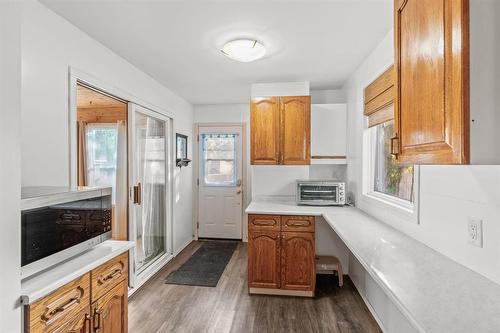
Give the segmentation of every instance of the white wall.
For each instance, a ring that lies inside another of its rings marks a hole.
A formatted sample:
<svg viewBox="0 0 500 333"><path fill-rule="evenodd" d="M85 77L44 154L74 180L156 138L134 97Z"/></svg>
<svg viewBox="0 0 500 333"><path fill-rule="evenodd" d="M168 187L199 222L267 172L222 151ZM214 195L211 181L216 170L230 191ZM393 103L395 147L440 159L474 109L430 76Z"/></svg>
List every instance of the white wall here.
<svg viewBox="0 0 500 333"><path fill-rule="evenodd" d="M342 104L346 102L345 90L339 89L337 90L310 90L311 102L313 104Z"/></svg>
<svg viewBox="0 0 500 333"><path fill-rule="evenodd" d="M39 3L30 1L25 4L25 11L23 17L22 47L22 186L52 185L69 186L68 103L68 67L72 66L102 81L161 109L175 114L174 125L174 132L180 132L192 137L192 126L193 108L190 104L72 25ZM174 196L174 243L177 248L189 240L192 236L192 173L183 168L180 172L176 170L176 184Z"/></svg>
<svg viewBox="0 0 500 333"><path fill-rule="evenodd" d="M20 169L21 163L20 146L21 92L21 6L12 2L0 4L0 159L0 209L1 215L0 222L2 230L0 234L0 265L1 269L0 278L0 325L2 332L21 332L21 313L19 304L20 290L20 247L20 192L21 174Z"/></svg>
<svg viewBox="0 0 500 333"><path fill-rule="evenodd" d="M500 58L500 0L470 0L470 35L471 61L470 90L471 122L471 160L473 164L500 164L500 133L498 129L500 125L500 66L498 62Z"/></svg>
<svg viewBox="0 0 500 333"><path fill-rule="evenodd" d="M351 77L344 87L348 101L348 189L354 193L358 207L450 258L500 284L500 262L497 257L500 252L500 166L422 166L420 177L420 225L407 221L404 216L391 209L362 200L362 145L363 119L363 89L389 66L393 61L393 37L391 32L380 44ZM466 242L468 217L482 218L484 225L484 248L473 247ZM472 113L491 112L473 105ZM491 91L486 90L484 98L489 100ZM474 1L470 3L473 7L478 2ZM475 94L479 94L477 90L472 89ZM498 89L494 94L499 95ZM477 74L473 72L473 77Z"/></svg>

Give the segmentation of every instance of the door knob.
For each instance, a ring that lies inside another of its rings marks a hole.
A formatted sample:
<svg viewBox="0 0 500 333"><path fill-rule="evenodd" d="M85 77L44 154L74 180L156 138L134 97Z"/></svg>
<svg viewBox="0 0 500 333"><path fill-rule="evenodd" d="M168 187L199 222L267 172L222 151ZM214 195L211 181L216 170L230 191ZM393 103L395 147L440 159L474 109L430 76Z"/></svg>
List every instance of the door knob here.
<svg viewBox="0 0 500 333"><path fill-rule="evenodd" d="M236 192L236 194L241 194L242 190L241 192L241 189L238 189Z"/></svg>

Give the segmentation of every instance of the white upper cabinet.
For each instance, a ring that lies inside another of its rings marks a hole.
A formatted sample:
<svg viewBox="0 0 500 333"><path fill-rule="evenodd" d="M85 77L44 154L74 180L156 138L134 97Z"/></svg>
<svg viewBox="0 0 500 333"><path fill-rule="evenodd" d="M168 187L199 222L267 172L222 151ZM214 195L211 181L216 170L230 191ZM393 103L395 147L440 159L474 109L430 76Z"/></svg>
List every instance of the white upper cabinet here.
<svg viewBox="0 0 500 333"><path fill-rule="evenodd" d="M346 104L311 104L311 164L346 164L346 129L347 125Z"/></svg>

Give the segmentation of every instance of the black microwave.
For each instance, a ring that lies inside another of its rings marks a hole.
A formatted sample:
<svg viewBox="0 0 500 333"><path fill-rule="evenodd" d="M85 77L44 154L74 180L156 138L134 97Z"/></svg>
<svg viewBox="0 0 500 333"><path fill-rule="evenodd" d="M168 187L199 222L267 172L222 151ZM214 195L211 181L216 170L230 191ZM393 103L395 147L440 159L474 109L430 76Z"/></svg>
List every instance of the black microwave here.
<svg viewBox="0 0 500 333"><path fill-rule="evenodd" d="M72 190L56 187L31 187L22 189L21 212L21 278L26 278L77 255L110 238L112 225L112 191L110 187L102 188L92 188L86 187Z"/></svg>

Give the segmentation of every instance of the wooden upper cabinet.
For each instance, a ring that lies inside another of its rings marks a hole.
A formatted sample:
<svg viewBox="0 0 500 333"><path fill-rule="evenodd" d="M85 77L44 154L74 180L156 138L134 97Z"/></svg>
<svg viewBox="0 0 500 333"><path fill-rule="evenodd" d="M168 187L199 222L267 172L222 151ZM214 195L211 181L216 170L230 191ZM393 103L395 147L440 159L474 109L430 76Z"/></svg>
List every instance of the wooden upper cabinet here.
<svg viewBox="0 0 500 333"><path fill-rule="evenodd" d="M275 97L253 98L251 105L251 165L276 165L281 164L302 165L306 165L310 164L310 128L311 124L310 107L310 96L294 96L290 97Z"/></svg>
<svg viewBox="0 0 500 333"><path fill-rule="evenodd" d="M274 165L279 163L279 151L280 147L279 142L279 128L280 124L279 117L279 97L269 97L265 98L252 98L250 119L251 125L251 164L256 165Z"/></svg>
<svg viewBox="0 0 500 333"><path fill-rule="evenodd" d="M395 0L395 137L392 148L399 162L422 164L469 164L469 0Z"/></svg>
<svg viewBox="0 0 500 333"><path fill-rule="evenodd" d="M281 164L290 165L306 165L310 164L310 128L311 124L310 115L310 107L311 105L309 96L301 96L297 97L281 97L280 101L281 139Z"/></svg>

